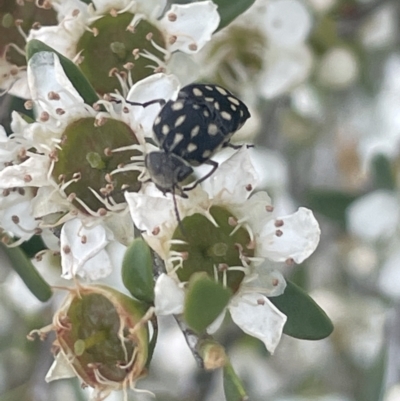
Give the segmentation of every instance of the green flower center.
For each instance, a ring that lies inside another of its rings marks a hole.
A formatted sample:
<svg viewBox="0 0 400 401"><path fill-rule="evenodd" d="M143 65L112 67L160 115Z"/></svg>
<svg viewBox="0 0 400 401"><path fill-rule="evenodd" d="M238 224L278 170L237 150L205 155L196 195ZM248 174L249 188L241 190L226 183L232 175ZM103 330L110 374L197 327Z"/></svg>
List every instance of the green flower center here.
<svg viewBox="0 0 400 401"><path fill-rule="evenodd" d="M93 293L94 294L87 294L81 297L76 297L71 304L67 314L70 321L71 330L65 331L62 339L74 353L77 360L74 365L79 364L91 378L91 381L96 382L93 371L93 367L97 368L103 377L109 380L119 382L123 381L127 374L126 369L121 369L118 365L125 362L126 363L133 354L134 348L132 342L124 341L125 350L121 343L121 339L118 334L121 323L120 318L114 306L107 298L102 295ZM124 329L124 337L128 335L127 329Z"/></svg>
<svg viewBox="0 0 400 401"><path fill-rule="evenodd" d="M13 0L3 1L0 1L0 57L3 53L6 45L12 43L16 45L21 49L25 49L26 41L16 27L16 23L21 26L21 29L27 34L32 27L36 27L48 25L57 25L57 20L56 13L53 8L48 9L40 8L30 1L25 1L22 5ZM7 52L7 61L18 66L26 66L26 57L11 46Z"/></svg>
<svg viewBox="0 0 400 401"><path fill-rule="evenodd" d="M219 60L219 67L215 73L214 81L220 83L225 86L232 86L232 82L240 82L243 76L243 71L247 72L247 77L250 79L262 70L264 62L263 57L266 46L266 42L262 33L258 30L253 28L232 26L227 30L226 35L213 42L209 58ZM241 67L239 72L237 68L238 64ZM225 55L221 58L220 54Z"/></svg>
<svg viewBox="0 0 400 401"><path fill-rule="evenodd" d="M108 208L93 193L91 189L104 199L111 197L115 203L124 202L123 190L127 187L131 191L138 191L141 183L137 180L139 172L135 171L122 172L110 175L116 168L129 163L131 157L140 155L139 151L129 150L118 152L110 152L114 149L131 145L138 144L137 138L129 126L119 120L109 119L104 125L95 126L95 118L83 118L70 124L63 133L62 148L57 154L57 158L52 175L55 181L61 184L75 180L66 187L65 192L68 195L74 194L92 211L96 211L101 208ZM72 203L84 212L88 212L76 199Z"/></svg>
<svg viewBox="0 0 400 401"><path fill-rule="evenodd" d="M217 272L218 282L223 283L225 274L227 286L234 292L237 291L244 276L243 271L231 269L233 267L238 267L243 266L242 258L254 257L254 250L248 248L251 242L250 236L247 230L242 227L238 228L232 235L237 219L231 213L222 207L213 206L209 211L217 223L217 227L208 219L204 216L200 214L196 214L186 217L182 221L182 225L184 234L182 234L180 227L176 229L173 236L173 240L180 240L185 241L185 244L175 244L171 246L171 251L181 252L183 256L183 267L177 270L177 274L180 280L184 282L189 280L192 274L198 272L205 272L214 279Z"/></svg>
<svg viewBox="0 0 400 401"><path fill-rule="evenodd" d="M106 15L92 24L89 28L93 31L84 33L77 45L77 52L82 51L83 60L80 66L82 70L97 91L101 94L112 92L120 85L116 77L109 72L112 70L120 72L121 76L130 74L134 83L152 74L154 70L158 65L155 61L138 54L147 52L160 60L164 61L164 54L153 46L151 39L161 48L166 48L165 40L161 32L147 21L141 20L132 30L127 28L135 15L128 13L122 13L115 16Z"/></svg>

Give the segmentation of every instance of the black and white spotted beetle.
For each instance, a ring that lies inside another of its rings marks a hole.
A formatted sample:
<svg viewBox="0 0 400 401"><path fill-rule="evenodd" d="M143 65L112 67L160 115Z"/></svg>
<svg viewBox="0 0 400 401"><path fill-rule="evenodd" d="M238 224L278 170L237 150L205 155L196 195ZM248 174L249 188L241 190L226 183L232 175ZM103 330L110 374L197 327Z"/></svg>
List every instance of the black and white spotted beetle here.
<svg viewBox="0 0 400 401"><path fill-rule="evenodd" d="M153 127L155 139L161 150L151 152L146 155L145 164L153 183L164 193L179 190L181 196L186 197L184 191L190 190L213 174L218 167L218 163L210 159L219 149L227 146L236 147L229 143L232 136L246 121L251 116L246 105L227 90L217 85L201 84L192 84L182 88L179 92L176 100L170 100L165 104L156 118ZM182 188L179 184L193 172L192 166L197 166L204 163L211 165L213 169L203 177L197 180L193 185Z"/></svg>

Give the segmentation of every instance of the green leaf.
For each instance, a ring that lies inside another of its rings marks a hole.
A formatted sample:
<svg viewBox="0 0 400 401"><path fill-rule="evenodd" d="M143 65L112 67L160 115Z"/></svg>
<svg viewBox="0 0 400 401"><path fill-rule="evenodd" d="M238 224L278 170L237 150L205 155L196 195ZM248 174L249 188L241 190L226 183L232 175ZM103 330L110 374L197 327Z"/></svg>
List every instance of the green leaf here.
<svg viewBox="0 0 400 401"><path fill-rule="evenodd" d="M372 164L374 177L374 182L377 189L384 189L395 190L395 180L391 164L389 159L383 155L378 155L373 158Z"/></svg>
<svg viewBox="0 0 400 401"><path fill-rule="evenodd" d="M320 190L314 189L308 191L307 196L308 207L313 210L344 226L346 223L346 209L352 202L356 200L358 196L337 191L331 190Z"/></svg>
<svg viewBox="0 0 400 401"><path fill-rule="evenodd" d="M80 70L78 66L73 63L72 61L41 41L34 39L27 42L26 51L27 62L35 54L39 52L51 52L56 54L59 58L62 66L66 75L71 82L74 87L83 99L86 104L92 105L100 99L91 85L87 79Z"/></svg>
<svg viewBox="0 0 400 401"><path fill-rule="evenodd" d="M244 12L251 6L252 6L255 0L213 0L218 6L218 11L221 18L219 26L217 30L219 30L225 27L240 15Z"/></svg>
<svg viewBox="0 0 400 401"><path fill-rule="evenodd" d="M287 281L287 286L283 294L277 297L272 297L268 299L282 312L287 316L287 321L284 327L283 332L288 335L299 339L316 340L322 339L327 337L333 332L333 324L326 314L306 292L292 282Z"/></svg>
<svg viewBox="0 0 400 401"><path fill-rule="evenodd" d="M122 265L122 279L125 286L134 297L141 301L152 304L154 300L154 289L153 266L153 261L149 246L145 242L143 239L139 238L134 240L125 253Z"/></svg>
<svg viewBox="0 0 400 401"><path fill-rule="evenodd" d="M227 305L232 295L232 291L228 288L225 288L220 284L209 278L206 273L195 273L190 280L186 296L184 310L184 318L187 324L194 330L199 333L202 332L217 318Z"/></svg>
<svg viewBox="0 0 400 401"><path fill-rule="evenodd" d="M36 298L45 303L52 295L52 291L48 283L44 280L25 253L19 247L15 247L11 248L2 243L0 245L9 259L13 268L16 272L21 278L24 282L28 288Z"/></svg>
<svg viewBox="0 0 400 401"><path fill-rule="evenodd" d="M231 364L228 363L223 370L223 382L226 401L240 401L249 400L244 389L243 385L240 380L233 368Z"/></svg>

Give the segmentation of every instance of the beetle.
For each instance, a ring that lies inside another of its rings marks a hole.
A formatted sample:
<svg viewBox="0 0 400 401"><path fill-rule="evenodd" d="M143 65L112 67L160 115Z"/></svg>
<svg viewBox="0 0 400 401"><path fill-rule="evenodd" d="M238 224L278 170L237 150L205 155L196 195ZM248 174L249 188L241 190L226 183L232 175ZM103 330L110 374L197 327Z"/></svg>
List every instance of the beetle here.
<svg viewBox="0 0 400 401"><path fill-rule="evenodd" d="M164 193L179 191L182 197L188 197L184 192L193 189L200 183L212 175L218 167L218 163L210 159L220 149L227 146L239 148L229 143L232 135L244 125L250 114L245 104L226 89L218 85L204 84L190 84L180 90L176 99L166 102L155 119L153 126L154 138L160 149L148 153L145 158L145 165L153 183ZM206 175L197 180L190 186L182 187L181 183L194 171L193 168L202 164L210 164L212 168Z"/></svg>

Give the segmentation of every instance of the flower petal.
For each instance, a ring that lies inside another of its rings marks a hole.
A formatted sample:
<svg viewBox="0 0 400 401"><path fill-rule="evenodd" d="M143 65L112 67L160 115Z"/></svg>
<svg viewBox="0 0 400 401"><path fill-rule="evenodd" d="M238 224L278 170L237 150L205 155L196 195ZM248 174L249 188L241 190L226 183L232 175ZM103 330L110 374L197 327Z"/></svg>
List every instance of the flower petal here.
<svg viewBox="0 0 400 401"><path fill-rule="evenodd" d="M179 287L178 283L174 279L167 275L163 273L159 277L156 282L155 287L155 311L157 315L179 314L183 312L184 300L185 295L183 289Z"/></svg>
<svg viewBox="0 0 400 401"><path fill-rule="evenodd" d="M59 352L56 357L47 374L46 375L45 380L47 383L55 380L69 378L76 377L76 372L72 369L71 364L66 357L63 352Z"/></svg>
<svg viewBox="0 0 400 401"><path fill-rule="evenodd" d="M207 180L203 183L203 187L208 193L211 198L217 199L217 203L226 203L230 204L237 203L241 204L246 201L252 190L257 185L257 174L251 162L249 151L244 145L241 149L236 152L229 158L227 160L220 164L216 172Z"/></svg>
<svg viewBox="0 0 400 401"><path fill-rule="evenodd" d="M128 93L127 98L128 101L143 103L157 99L163 99L167 101L172 98L175 98L179 92L180 86L178 79L173 75L168 75L161 73L157 73L139 81L132 86ZM131 118L131 126L140 125L145 132L152 132L152 127L155 119L161 108L159 102L145 107L137 106L133 107L129 117Z"/></svg>
<svg viewBox="0 0 400 401"><path fill-rule="evenodd" d="M261 340L265 345L268 351L272 354L280 340L287 317L281 312L264 296L260 294L252 293L254 294L247 294L235 297L229 308L233 321L246 333Z"/></svg>
<svg viewBox="0 0 400 401"><path fill-rule="evenodd" d="M400 214L398 200L394 192L385 190L377 190L362 197L353 202L347 210L347 216L349 231L355 235L367 241L376 241L382 238L390 238L394 233L397 227Z"/></svg>
<svg viewBox="0 0 400 401"><path fill-rule="evenodd" d="M47 173L49 168L50 161L48 157L34 154L21 164L9 166L0 171L0 188L5 189L5 188L24 187L39 187L48 185Z"/></svg>
<svg viewBox="0 0 400 401"><path fill-rule="evenodd" d="M62 278L70 279L77 275L93 280L105 277L112 271L112 265L107 252L104 249L113 238L111 233L102 226L98 225L92 228L88 228L84 227L79 219L76 218L65 223L62 228L60 237L62 262Z"/></svg>
<svg viewBox="0 0 400 401"><path fill-rule="evenodd" d="M297 263L301 263L314 252L319 242L320 234L320 229L318 223L310 209L303 208L299 208L297 212L287 216L275 220L282 223L279 227L275 226L275 221L271 221L266 224L260 233L257 248L261 255L274 261L281 262L291 258Z"/></svg>
<svg viewBox="0 0 400 401"><path fill-rule="evenodd" d="M207 41L211 39L212 34L217 28L220 21L220 17L217 11L217 6L211 1L201 1L183 5L178 5L174 4L166 14L160 21L161 26L170 37L176 38L175 42L168 48L172 52L179 50L186 53L195 53L203 47Z"/></svg>
<svg viewBox="0 0 400 401"><path fill-rule="evenodd" d="M56 54L51 52L38 52L32 56L28 63L28 82L33 100L44 110L48 112L52 115L56 115L56 108L66 109L76 106L76 103L84 103L83 100L67 77ZM48 93L55 92L60 96L60 100L48 100Z"/></svg>
<svg viewBox="0 0 400 401"><path fill-rule="evenodd" d="M255 291L268 297L272 297L282 295L286 287L286 283L285 279L281 273L277 270L271 269L268 266L270 263L264 263L255 267L255 274L247 276L243 280L241 285L246 291L250 289L255 292Z"/></svg>

